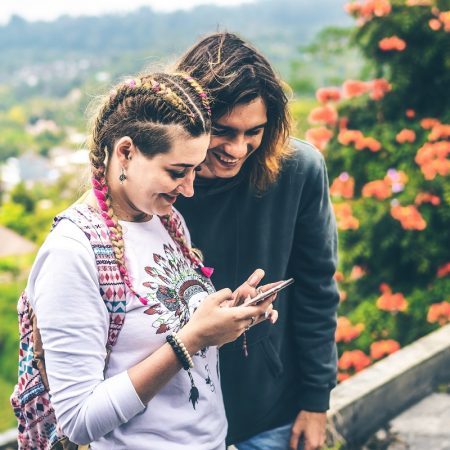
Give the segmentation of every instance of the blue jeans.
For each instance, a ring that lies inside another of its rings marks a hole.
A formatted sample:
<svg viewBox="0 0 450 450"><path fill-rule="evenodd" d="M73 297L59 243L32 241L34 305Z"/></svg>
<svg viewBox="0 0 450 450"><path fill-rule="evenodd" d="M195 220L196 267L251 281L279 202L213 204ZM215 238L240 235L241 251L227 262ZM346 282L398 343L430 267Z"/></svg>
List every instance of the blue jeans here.
<svg viewBox="0 0 450 450"><path fill-rule="evenodd" d="M263 432L245 441L235 444L238 450L288 450L291 433L292 423L287 424L287 425ZM299 442L298 450L302 450L303 448L302 438Z"/></svg>

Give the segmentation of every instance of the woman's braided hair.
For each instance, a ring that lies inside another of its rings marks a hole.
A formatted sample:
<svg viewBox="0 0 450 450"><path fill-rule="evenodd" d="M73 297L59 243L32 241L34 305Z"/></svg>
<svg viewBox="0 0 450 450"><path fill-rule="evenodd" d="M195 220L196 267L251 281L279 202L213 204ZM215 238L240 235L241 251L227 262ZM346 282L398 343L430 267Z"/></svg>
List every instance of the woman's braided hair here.
<svg viewBox="0 0 450 450"><path fill-rule="evenodd" d="M110 236L114 252L120 272L128 288L146 305L147 300L136 293L131 284L125 263L123 235L121 226L114 212L106 178L106 166L116 140L123 136L129 136L138 149L145 155L150 157L160 153L166 153L171 149L172 140L168 125L180 125L191 137L197 137L205 133L209 133L211 124L210 117L211 113L208 98L199 84L189 75L181 73L169 74L155 73L121 83L104 102L94 120L89 144L92 173L92 184L101 214L110 232ZM180 219L174 214L160 218L172 239L178 244L182 252L196 268L203 267L202 261L187 243Z"/></svg>

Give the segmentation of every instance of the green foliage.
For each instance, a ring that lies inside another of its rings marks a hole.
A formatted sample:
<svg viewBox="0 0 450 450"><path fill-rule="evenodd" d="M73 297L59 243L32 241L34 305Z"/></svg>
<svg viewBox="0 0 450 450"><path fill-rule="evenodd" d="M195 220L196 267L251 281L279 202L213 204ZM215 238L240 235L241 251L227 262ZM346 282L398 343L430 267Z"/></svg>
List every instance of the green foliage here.
<svg viewBox="0 0 450 450"><path fill-rule="evenodd" d="M388 77L394 88L394 93L385 99L383 110L390 121L399 119L406 108L412 108L423 114L427 114L431 116L441 116L448 113L448 107L450 100L450 93L448 88L450 81L449 34L443 31L433 31L428 24L429 20L435 18L430 7L407 7L404 0L394 0L392 2L393 9L391 13L383 17L374 18L358 29L353 36L353 41L362 51L366 58L373 62L376 77ZM407 43L406 51L382 51L377 44L381 39L396 35ZM442 2L442 10L450 9L448 2Z"/></svg>
<svg viewBox="0 0 450 450"><path fill-rule="evenodd" d="M22 183L18 183L10 193L11 201L16 204L21 205L24 209L26 213L30 213L34 211L35 207L36 200L32 192L25 187L25 183L21 182Z"/></svg>
<svg viewBox="0 0 450 450"><path fill-rule="evenodd" d="M315 99L306 97L301 97L290 102L290 113L294 120L293 126L294 130L294 135L303 138L306 130L308 129L307 117L310 111L317 103Z"/></svg>

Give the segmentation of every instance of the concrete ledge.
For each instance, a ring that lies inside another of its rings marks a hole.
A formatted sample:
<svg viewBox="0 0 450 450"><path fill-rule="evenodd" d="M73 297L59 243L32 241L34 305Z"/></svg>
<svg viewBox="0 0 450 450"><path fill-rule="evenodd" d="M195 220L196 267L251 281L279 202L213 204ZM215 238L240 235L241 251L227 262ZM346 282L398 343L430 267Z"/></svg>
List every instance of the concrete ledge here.
<svg viewBox="0 0 450 450"><path fill-rule="evenodd" d="M439 383L450 382L450 324L418 340L338 385L332 392L331 399L331 408L328 414L331 429L336 431L335 441L342 437L348 445L361 443L382 426L409 406L417 402L432 392Z"/></svg>

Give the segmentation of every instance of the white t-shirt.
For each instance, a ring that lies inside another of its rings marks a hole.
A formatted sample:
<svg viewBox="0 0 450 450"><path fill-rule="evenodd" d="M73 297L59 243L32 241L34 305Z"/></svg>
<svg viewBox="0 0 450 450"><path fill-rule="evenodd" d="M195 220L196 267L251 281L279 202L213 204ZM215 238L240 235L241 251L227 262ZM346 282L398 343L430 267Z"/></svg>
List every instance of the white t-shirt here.
<svg viewBox="0 0 450 450"><path fill-rule="evenodd" d="M191 371L200 396L194 408L189 398L191 383L187 372L181 369L157 394L147 405L142 404L127 374L127 369L141 361L165 343L167 332L178 331L205 296L213 291L212 284L194 270L164 228L158 217L154 216L150 221L142 223L122 222L126 261L133 288L149 302L145 305L127 290L127 310L124 324L111 354L105 377L104 372L109 316L99 292L98 274L93 251L87 238L77 226L68 220L61 221L49 236L39 251L29 279L27 293L36 315L44 346L46 365L53 405L60 424L65 434L76 443L90 443L93 450L131 449L172 450L182 449L203 450L223 449L227 428L220 385L217 347L210 347L193 356L194 367Z"/></svg>

